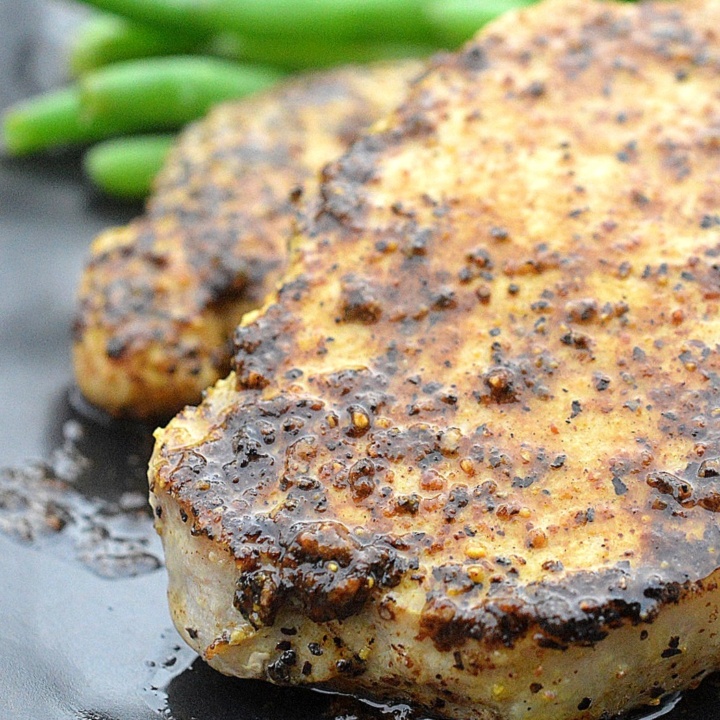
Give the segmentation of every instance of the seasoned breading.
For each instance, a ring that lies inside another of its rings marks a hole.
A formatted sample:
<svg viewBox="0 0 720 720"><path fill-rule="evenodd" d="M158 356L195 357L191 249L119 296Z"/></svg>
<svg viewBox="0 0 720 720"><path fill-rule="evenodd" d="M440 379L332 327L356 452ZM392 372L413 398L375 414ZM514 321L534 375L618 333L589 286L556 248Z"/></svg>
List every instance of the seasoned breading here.
<svg viewBox="0 0 720 720"><path fill-rule="evenodd" d="M297 240L286 280L263 310L246 318L236 335L235 373L159 432L150 470L151 498L165 545L174 618L185 639L221 672L287 683L313 683L383 697L408 698L436 712L466 718L601 718L693 684L720 664L719 516L720 504L720 268L720 3L712 0L631 4L578 0L549 0L494 23L460 54L438 59L399 109L326 169L321 204Z"/></svg>
<svg viewBox="0 0 720 720"><path fill-rule="evenodd" d="M420 63L412 61L362 68L345 68L296 79L254 98L220 106L184 133L160 176L145 215L125 227L108 230L95 240L81 283L74 337L75 374L81 391L93 403L115 415L142 417L169 416L187 403L199 401L203 389L230 370L231 334L246 311L258 307L285 267L286 247L296 209L290 196L316 192L316 176L323 164L338 155L365 128L400 102L410 78L419 71Z"/></svg>

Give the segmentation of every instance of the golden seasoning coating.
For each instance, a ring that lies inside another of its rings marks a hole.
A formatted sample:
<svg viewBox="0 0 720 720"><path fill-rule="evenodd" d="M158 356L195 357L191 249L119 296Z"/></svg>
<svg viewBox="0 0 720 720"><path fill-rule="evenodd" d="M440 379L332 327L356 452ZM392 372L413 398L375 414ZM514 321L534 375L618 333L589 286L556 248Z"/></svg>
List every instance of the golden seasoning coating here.
<svg viewBox="0 0 720 720"><path fill-rule="evenodd" d="M720 71L720 3L709 0L631 4L576 0L550 0L493 23L458 55L438 58L398 110L325 170L319 209L293 245L293 259L284 283L262 311L246 318L236 335L235 373L159 432L150 471L151 496L166 549L173 617L187 641L223 672L287 683L315 683L382 696L410 698L438 713L466 718L601 718L658 699L720 667L718 556L720 545Z"/></svg>
<svg viewBox="0 0 720 720"><path fill-rule="evenodd" d="M74 358L77 383L90 401L113 414L139 417L168 416L188 403L199 401L203 389L230 370L230 335L246 311L258 307L285 267L287 242L297 209L294 204L305 188L312 196L320 167L341 152L365 128L396 105L405 94L407 82L421 68L417 62L406 62L363 68L344 68L297 79L253 98L223 105L185 131L159 178L145 215L125 227L107 230L96 239L79 289L79 306L75 327Z"/></svg>

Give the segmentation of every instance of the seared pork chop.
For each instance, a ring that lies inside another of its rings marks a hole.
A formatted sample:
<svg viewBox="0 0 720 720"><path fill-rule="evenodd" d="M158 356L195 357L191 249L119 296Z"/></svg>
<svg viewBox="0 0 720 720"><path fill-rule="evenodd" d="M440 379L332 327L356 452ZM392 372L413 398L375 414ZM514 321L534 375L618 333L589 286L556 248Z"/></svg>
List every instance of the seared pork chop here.
<svg viewBox="0 0 720 720"><path fill-rule="evenodd" d="M224 673L412 700L436 713L465 718L600 718L659 699L720 667L720 353L720 2L709 0L632 4L577 0L550 0L497 21L457 55L437 59L404 104L325 171L319 208L297 239L285 281L261 312L248 315L236 335L235 372L159 431L150 470L151 496L167 554L170 605L179 630L209 663Z"/></svg>
<svg viewBox="0 0 720 720"><path fill-rule="evenodd" d="M230 371L231 334L245 312L258 307L285 267L288 240L296 210L290 197L306 189L311 196L316 190L316 176L323 164L338 155L364 128L399 104L409 80L422 65L409 61L363 68L344 68L297 79L253 98L222 105L184 133L160 176L145 215L125 227L109 229L95 240L81 282L73 352L77 383L88 400L114 415L167 418L186 404L199 401L204 388Z"/></svg>

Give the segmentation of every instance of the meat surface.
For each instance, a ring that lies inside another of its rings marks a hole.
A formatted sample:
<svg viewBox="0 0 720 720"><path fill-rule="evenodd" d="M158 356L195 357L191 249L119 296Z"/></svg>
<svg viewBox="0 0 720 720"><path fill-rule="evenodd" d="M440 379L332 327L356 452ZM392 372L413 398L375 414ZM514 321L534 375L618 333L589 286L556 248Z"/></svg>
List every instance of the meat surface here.
<svg viewBox="0 0 720 720"><path fill-rule="evenodd" d="M151 499L166 551L170 605L180 633L210 664L225 673L282 683L310 683L376 697L409 699L432 713L475 720L604 718L694 684L720 664L720 523L720 316L720 3L710 0L632 4L577 0L550 0L493 23L459 54L437 58L401 106L325 170L319 206L292 245L292 261L283 284L260 311L247 316L235 336L234 373L159 431L150 470Z"/></svg>
<svg viewBox="0 0 720 720"><path fill-rule="evenodd" d="M200 401L202 390L230 370L231 334L246 311L258 307L285 267L286 245L297 209L291 198L316 192L318 173L323 164L341 153L358 134L400 102L410 78L420 70L420 63L409 61L361 68L344 68L296 79L253 98L222 105L185 131L161 174L145 215L125 227L109 229L95 240L81 282L73 348L76 379L81 391L92 403L114 415L144 418L168 417L188 403Z"/></svg>

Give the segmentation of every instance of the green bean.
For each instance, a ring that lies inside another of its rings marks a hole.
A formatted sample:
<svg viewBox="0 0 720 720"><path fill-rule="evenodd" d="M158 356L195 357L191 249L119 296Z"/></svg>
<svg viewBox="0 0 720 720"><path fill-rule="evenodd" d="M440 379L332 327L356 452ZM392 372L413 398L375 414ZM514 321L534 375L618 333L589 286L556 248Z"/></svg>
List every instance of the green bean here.
<svg viewBox="0 0 720 720"><path fill-rule="evenodd" d="M92 117L107 118L123 117L128 131L141 132L164 129L174 129L205 114L213 104L227 99L245 96L274 84L282 75L279 71L265 67L244 65L212 57L178 57L128 61L108 66L81 78L80 88L83 111Z"/></svg>
<svg viewBox="0 0 720 720"><path fill-rule="evenodd" d="M66 88L17 103L7 110L3 119L3 134L5 149L12 155L22 155L48 149L52 147L91 142L123 131L123 118L108 118L98 120L84 116L81 110L80 94L78 88Z"/></svg>
<svg viewBox="0 0 720 720"><path fill-rule="evenodd" d="M421 11L426 0L204 0L200 3L196 0L83 0L88 4L142 23L185 31L196 30L210 33L235 32L240 35L306 38L329 37L339 40L427 41L432 36Z"/></svg>
<svg viewBox="0 0 720 720"><path fill-rule="evenodd" d="M374 41L354 42L336 42L332 40L259 38L251 36L242 37L228 32L210 36L203 33L195 37L144 25L112 15L98 14L83 26L71 49L70 66L76 76L116 62L150 57L183 54L206 55L270 65L293 71L314 68L322 68L343 63L359 63L408 57L424 57L438 49L436 44Z"/></svg>
<svg viewBox="0 0 720 720"><path fill-rule="evenodd" d="M436 34L448 43L450 47L456 47L470 39L484 25L507 11L533 4L537 0L429 0L423 12L425 18Z"/></svg>
<svg viewBox="0 0 720 720"><path fill-rule="evenodd" d="M373 42L334 43L330 42L277 40L269 38L242 38L227 35L216 37L214 43L208 49L219 54L236 56L244 61L271 65L291 71L330 67L336 65L350 63L363 63L412 57L417 58L428 56L438 49L437 45L424 44Z"/></svg>
<svg viewBox="0 0 720 720"><path fill-rule="evenodd" d="M80 75L112 63L146 57L195 53L200 52L207 39L207 34L188 34L177 31L151 27L116 16L103 13L90 17L79 29L70 49L69 64L73 74Z"/></svg>
<svg viewBox="0 0 720 720"><path fill-rule="evenodd" d="M249 66L209 57L173 57L131 61L115 64L83 76L77 86L42 95L12 106L5 114L3 126L6 149L12 154L24 154L56 146L91 142L117 135L179 128L186 123L200 117L214 104L223 100L243 96L269 86L282 77L279 71L256 66Z"/></svg>
<svg viewBox="0 0 720 720"><path fill-rule="evenodd" d="M141 199L147 196L152 189L154 178L162 167L175 139L173 134L158 134L117 138L100 143L89 149L83 157L83 167L90 180L108 195L123 199Z"/></svg>

